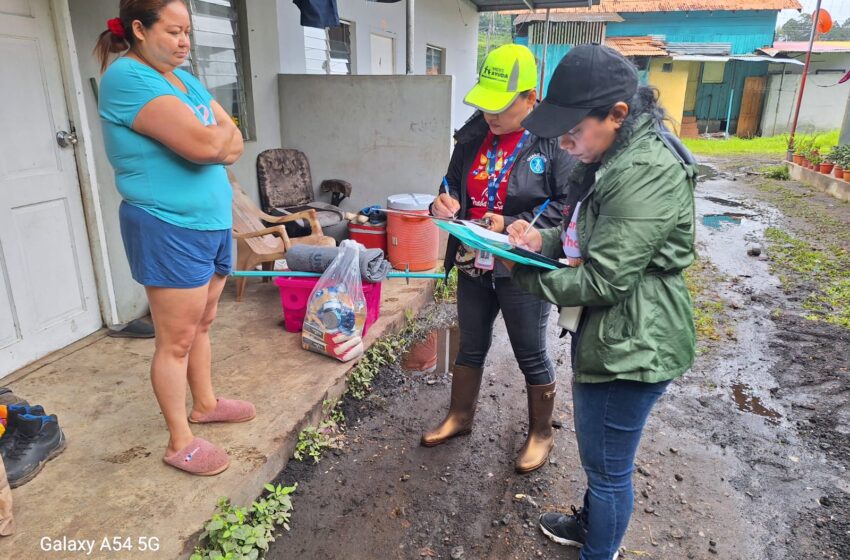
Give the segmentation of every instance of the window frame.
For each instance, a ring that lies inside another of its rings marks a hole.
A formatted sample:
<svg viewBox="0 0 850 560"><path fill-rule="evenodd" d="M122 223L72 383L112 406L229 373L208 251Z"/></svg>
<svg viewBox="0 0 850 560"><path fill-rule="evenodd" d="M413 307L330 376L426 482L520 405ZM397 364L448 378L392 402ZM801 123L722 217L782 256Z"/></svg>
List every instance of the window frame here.
<svg viewBox="0 0 850 560"><path fill-rule="evenodd" d="M230 20L234 28L234 51L236 71L236 90L239 98L238 103L243 107L242 114L233 115L231 109L226 107L227 112L238 119L238 126L245 141L255 140L257 136L254 106L249 49L249 31L247 21L247 0L228 0L235 15L236 21ZM192 20L190 57L188 63L192 74L209 90L206 80L199 67L194 21ZM189 0L186 5L192 18L195 13L195 3L202 0ZM206 14L196 14L202 17Z"/></svg>
<svg viewBox="0 0 850 560"><path fill-rule="evenodd" d="M434 51L440 52L440 71L436 74L432 74L435 75L446 75L446 60L447 50L445 47L441 47L431 44L426 44L426 50L425 73L427 75L432 75L428 73L429 67L429 55Z"/></svg>
<svg viewBox="0 0 850 560"><path fill-rule="evenodd" d="M305 59L308 50L312 50L319 51L319 49L307 46L307 38L318 39L318 37L308 37L307 30L312 29L323 32L324 38L324 60L322 64L324 72L317 72L309 68L305 68L306 73L312 75L355 75L354 38L354 28L355 24L353 21L341 19L339 27L320 29L304 27L303 30ZM331 29L346 29L348 53L347 51L347 71L345 74L332 72L332 68L331 61L335 59L331 56L334 52L331 47L331 39L330 35ZM320 60L317 58L309 60Z"/></svg>

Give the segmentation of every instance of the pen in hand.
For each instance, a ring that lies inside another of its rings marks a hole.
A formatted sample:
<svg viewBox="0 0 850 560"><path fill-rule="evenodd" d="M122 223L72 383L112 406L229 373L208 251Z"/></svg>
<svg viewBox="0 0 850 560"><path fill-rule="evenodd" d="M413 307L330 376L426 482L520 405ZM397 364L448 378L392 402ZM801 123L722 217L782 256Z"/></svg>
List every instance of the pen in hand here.
<svg viewBox="0 0 850 560"><path fill-rule="evenodd" d="M450 191L450 189L446 176L443 176L442 180L441 189L440 187L441 192L449 196L451 196ZM452 218L456 218L457 216L457 212L455 212L452 216Z"/></svg>
<svg viewBox="0 0 850 560"><path fill-rule="evenodd" d="M528 225L523 233L522 238L524 240L526 236L536 222L545 210L550 203L550 199L546 199L535 214L532 220Z"/></svg>

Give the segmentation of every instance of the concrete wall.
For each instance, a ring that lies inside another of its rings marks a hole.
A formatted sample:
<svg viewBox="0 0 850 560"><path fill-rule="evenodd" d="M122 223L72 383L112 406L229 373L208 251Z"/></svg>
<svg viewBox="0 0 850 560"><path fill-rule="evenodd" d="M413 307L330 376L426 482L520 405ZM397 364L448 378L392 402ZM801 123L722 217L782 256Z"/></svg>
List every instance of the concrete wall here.
<svg viewBox="0 0 850 560"><path fill-rule="evenodd" d="M467 0L421 0L415 3L414 60L416 74L424 74L426 66L426 44L446 49L445 62L445 73L452 76L452 128L457 129L472 115L473 109L463 104L463 97L477 82L477 66L478 30L479 16L472 3Z"/></svg>
<svg viewBox="0 0 850 560"><path fill-rule="evenodd" d="M318 189L322 180L336 178L351 181L354 194L341 205L345 210L354 211L371 204L385 205L387 196L396 193L412 192L435 193L448 164L450 148L446 140L450 135L451 76L326 76L281 74L279 78L280 93L281 133L284 146L304 150L310 161L314 188Z"/></svg>
<svg viewBox="0 0 850 560"><path fill-rule="evenodd" d="M414 74L425 74L426 44L446 49L446 73L454 77L454 89L452 95L452 125L457 129L472 113L472 109L462 104L463 95L477 82L477 58L478 14L470 0L421 0L415 4L414 57ZM406 62L406 11L405 2L390 4L352 0L338 0L339 18L352 23L352 75L371 75L371 34L393 38L394 42L394 74L404 74ZM305 74L304 32L300 24L300 12L291 0L277 0L281 74Z"/></svg>
<svg viewBox="0 0 850 560"><path fill-rule="evenodd" d="M798 131L805 132L841 129L850 90L850 83L836 84L842 75L850 69L850 53L826 53L824 54L813 54L798 123ZM762 119L762 130L764 135L782 134L790 131L802 74L802 66L786 65L785 77L782 76L782 65L771 64ZM841 73L834 72L818 74L817 70L841 70ZM800 54L794 57L804 61L804 55Z"/></svg>
<svg viewBox="0 0 850 560"><path fill-rule="evenodd" d="M689 73L692 63L685 61L672 61L668 59L654 59L651 63L648 76L648 83L659 89L659 102L671 117L675 131L678 135L683 116ZM673 62L673 72L662 72L663 64Z"/></svg>
<svg viewBox="0 0 850 560"><path fill-rule="evenodd" d="M846 107L844 112L844 116L839 140L839 145L845 145L850 144L850 94L846 101Z"/></svg>
<svg viewBox="0 0 850 560"><path fill-rule="evenodd" d="M234 171L245 187L256 193L256 175L254 162L260 150L280 144L279 108L276 79L280 66L276 25L277 17L274 2L248 2L249 49L256 138L246 143L245 156L234 166ZM81 141L91 143L95 154L97 182L107 236L107 247L113 282L119 322L126 322L147 313L147 300L143 289L131 277L120 235L118 220L118 209L120 198L115 187L113 170L107 159L103 145L96 101L91 87L85 87L84 94L92 136ZM78 49L78 63L83 80L88 84L89 78L100 79L99 64L91 54L96 38L105 28L106 20L116 15L117 5L114 0L69 0L73 33Z"/></svg>

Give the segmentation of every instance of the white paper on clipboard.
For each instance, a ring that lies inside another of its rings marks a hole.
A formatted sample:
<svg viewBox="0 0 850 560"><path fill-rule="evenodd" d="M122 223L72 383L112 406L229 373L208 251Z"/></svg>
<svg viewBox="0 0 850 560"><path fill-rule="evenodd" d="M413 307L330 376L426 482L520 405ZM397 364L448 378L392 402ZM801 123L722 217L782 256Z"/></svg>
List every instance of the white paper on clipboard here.
<svg viewBox="0 0 850 560"><path fill-rule="evenodd" d="M495 232L491 230L482 227L469 220L461 220L461 223L472 231L477 236L486 240L504 245L507 250L512 247L509 241L509 236L505 234Z"/></svg>

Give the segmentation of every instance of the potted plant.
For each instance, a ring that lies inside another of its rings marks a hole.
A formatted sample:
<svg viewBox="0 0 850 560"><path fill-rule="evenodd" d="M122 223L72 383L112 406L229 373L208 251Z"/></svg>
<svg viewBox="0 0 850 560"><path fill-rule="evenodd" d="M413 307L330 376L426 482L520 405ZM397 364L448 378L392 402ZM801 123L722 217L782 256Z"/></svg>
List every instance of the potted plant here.
<svg viewBox="0 0 850 560"><path fill-rule="evenodd" d="M839 157L840 161L839 162L842 169L842 176L835 175L840 179L842 179L846 181L850 181L850 145L845 145L843 146L839 146Z"/></svg>
<svg viewBox="0 0 850 560"><path fill-rule="evenodd" d="M844 154L846 151L843 146L834 146L831 150L828 158L833 164L833 173L836 178L843 178L843 164Z"/></svg>
<svg viewBox="0 0 850 560"><path fill-rule="evenodd" d="M818 171L818 169L823 160L822 156L821 156L817 150L813 150L810 154L807 159L809 160L810 164L810 168L814 171Z"/></svg>
<svg viewBox="0 0 850 560"><path fill-rule="evenodd" d="M827 175L831 174L834 166L834 163L831 158L829 154L827 154L820 163L819 168L819 172ZM832 150L830 150L831 155Z"/></svg>
<svg viewBox="0 0 850 560"><path fill-rule="evenodd" d="M806 167L807 165L805 159L806 154L811 147L811 139L805 135L801 135L795 139L794 146L794 150L793 163Z"/></svg>

